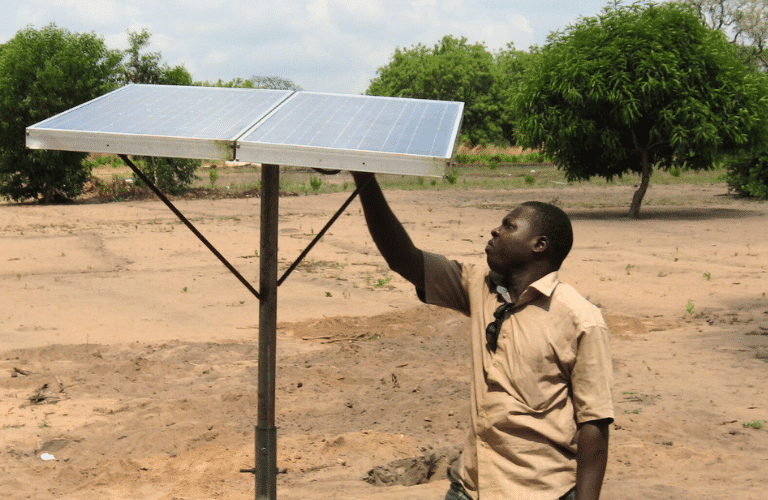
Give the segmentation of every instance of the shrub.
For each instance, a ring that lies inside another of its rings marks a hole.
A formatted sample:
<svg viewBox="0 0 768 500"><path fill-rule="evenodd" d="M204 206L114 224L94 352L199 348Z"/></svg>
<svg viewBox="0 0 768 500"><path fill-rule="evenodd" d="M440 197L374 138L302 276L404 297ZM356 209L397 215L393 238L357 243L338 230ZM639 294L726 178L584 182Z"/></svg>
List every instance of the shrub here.
<svg viewBox="0 0 768 500"><path fill-rule="evenodd" d="M530 174L527 174L524 178L524 182L529 185L532 185L536 183L536 177Z"/></svg>
<svg viewBox="0 0 768 500"><path fill-rule="evenodd" d="M458 178L459 174L459 170L455 168L452 168L445 173L445 178L451 185L455 184Z"/></svg>
<svg viewBox="0 0 768 500"><path fill-rule="evenodd" d="M25 149L25 129L29 126L96 97L116 87L117 83L115 77L121 56L119 52L108 50L102 38L92 34L76 34L52 24L40 30L29 27L20 31L10 40L0 46L0 195L18 201L31 198L49 202L62 201L82 193L83 186L90 178L90 165L83 165L86 153L39 150L30 151Z"/></svg>
<svg viewBox="0 0 768 500"><path fill-rule="evenodd" d="M768 199L768 152L760 152L758 153L746 154L733 159L729 164L726 180L730 189L740 196L749 196L762 199Z"/></svg>
<svg viewBox="0 0 768 500"><path fill-rule="evenodd" d="M134 161L137 165L150 181L162 191L174 194L179 194L187 190L192 183L197 177L195 173L197 169L201 164L201 160L158 157L135 157ZM141 188L144 184L139 178L134 175L136 185Z"/></svg>

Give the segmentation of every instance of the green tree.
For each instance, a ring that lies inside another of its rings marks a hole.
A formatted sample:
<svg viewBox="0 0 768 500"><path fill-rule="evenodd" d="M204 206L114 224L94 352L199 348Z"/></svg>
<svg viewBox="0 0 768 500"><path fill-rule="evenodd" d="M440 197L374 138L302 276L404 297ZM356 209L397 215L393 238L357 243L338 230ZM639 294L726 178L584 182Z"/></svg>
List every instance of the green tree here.
<svg viewBox="0 0 768 500"><path fill-rule="evenodd" d="M124 61L122 65L122 83L127 84L131 83L142 84L177 85L193 85L192 77L183 65L179 65L172 67L165 63L161 63L162 56L160 52L142 52L150 43L151 33L146 29L142 29L141 32L127 30L130 47L124 53Z"/></svg>
<svg viewBox="0 0 768 500"><path fill-rule="evenodd" d="M654 168L666 170L676 165L695 170L710 169L727 153L751 148L764 139L768 116L768 86L764 77L751 71L737 59L734 49L721 32L710 30L701 23L694 11L678 4L635 4L628 6L615 4L596 17L584 18L564 31L552 34L532 68L524 76L524 83L514 103L524 146L543 149L572 180L582 180L597 176L609 179L628 173L640 174L641 182L633 197L628 216L637 218Z"/></svg>
<svg viewBox="0 0 768 500"><path fill-rule="evenodd" d="M502 97L502 87L499 83L500 72L497 67L493 56L483 44L469 44L464 36L459 39L448 35L432 48L419 44L407 49L397 48L389 63L377 71L378 76L372 80L365 94L372 95L440 100L460 101L465 103L461 140L477 144L497 143L501 144L514 142L514 125L505 109Z"/></svg>
<svg viewBox="0 0 768 500"><path fill-rule="evenodd" d="M248 88L259 89L268 89L287 90L300 91L302 88L289 79L275 76L257 76L255 75L247 79L238 78L225 82L221 79L214 83L206 81L202 82L196 82L195 85L210 87Z"/></svg>
<svg viewBox="0 0 768 500"><path fill-rule="evenodd" d="M31 151L25 149L25 131L26 127L85 102L116 88L118 84L116 77L121 57L118 51L108 50L102 38L92 33L77 34L52 24L38 30L30 26L20 31L11 39L0 47L0 195L17 201L32 198L48 203L74 197L81 193L83 185L90 177L90 170L82 161L86 155L82 153L40 150Z"/></svg>
<svg viewBox="0 0 768 500"><path fill-rule="evenodd" d="M161 62L162 57L160 52L142 52L149 46L151 34L146 28L140 32L128 31L129 47L124 53L124 60L121 71L123 83L171 85L193 85L192 77L183 65L171 67L166 63ZM148 157L140 156L135 158L143 172L159 189L177 194L188 188L196 178L195 173L201 164L200 160L180 158ZM140 186L143 182L138 178L134 178L136 184Z"/></svg>
<svg viewBox="0 0 768 500"><path fill-rule="evenodd" d="M768 55L765 50L768 43L768 0L677 0L681 3L689 5L696 11L702 21L710 28L723 31L736 49L737 56L754 71L764 73L768 68ZM759 148L728 159L728 171L727 180L730 189L743 196L751 196L768 199L768 152Z"/></svg>
<svg viewBox="0 0 768 500"><path fill-rule="evenodd" d="M756 69L764 70L768 69L768 55L765 51L768 43L768 0L677 0L681 4L688 5L692 7L707 27L724 32L737 49L737 55L747 64Z"/></svg>
<svg viewBox="0 0 768 500"><path fill-rule="evenodd" d="M499 116L499 122L505 130L505 142L516 144L517 140L513 133L515 126L514 100L519 92L525 72L531 67L539 53L538 47L531 47L528 52L515 49L513 43L509 43L505 49L500 51L494 55L496 76L498 87L498 100L502 104Z"/></svg>

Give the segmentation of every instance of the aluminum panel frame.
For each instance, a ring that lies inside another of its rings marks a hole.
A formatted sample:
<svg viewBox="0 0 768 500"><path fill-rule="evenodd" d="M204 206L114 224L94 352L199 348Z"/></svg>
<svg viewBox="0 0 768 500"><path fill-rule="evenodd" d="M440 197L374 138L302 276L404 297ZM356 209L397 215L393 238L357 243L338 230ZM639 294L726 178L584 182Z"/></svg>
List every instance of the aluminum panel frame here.
<svg viewBox="0 0 768 500"><path fill-rule="evenodd" d="M306 147L289 149L282 145L240 142L237 146L236 161L299 167L303 167L390 174L437 177L442 177L446 167L451 163L451 158L431 157L379 152L350 150L336 150L325 148Z"/></svg>
<svg viewBox="0 0 768 500"><path fill-rule="evenodd" d="M31 149L44 149L74 151L92 153L124 154L148 156L230 161L234 159L235 141L175 138L171 142L167 137L132 134L98 133L77 131L65 131L45 129L28 130L27 129L27 147Z"/></svg>

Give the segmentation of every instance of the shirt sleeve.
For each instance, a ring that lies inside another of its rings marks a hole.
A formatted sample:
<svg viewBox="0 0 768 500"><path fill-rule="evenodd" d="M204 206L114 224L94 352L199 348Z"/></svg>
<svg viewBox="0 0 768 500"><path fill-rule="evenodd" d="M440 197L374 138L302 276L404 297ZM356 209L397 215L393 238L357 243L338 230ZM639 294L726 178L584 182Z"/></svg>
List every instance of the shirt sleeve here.
<svg viewBox="0 0 768 500"><path fill-rule="evenodd" d="M456 261L452 261L441 255L428 252L424 252L425 289L423 294L419 294L419 298L426 303L452 309L469 316L470 312L469 297L467 292L466 279L464 275L464 266Z"/></svg>
<svg viewBox="0 0 768 500"><path fill-rule="evenodd" d="M614 418L613 401L611 389L613 381L612 370L612 362L608 328L600 324L587 327L578 338L576 357L571 376L576 421L578 424L595 420L608 419L612 422Z"/></svg>

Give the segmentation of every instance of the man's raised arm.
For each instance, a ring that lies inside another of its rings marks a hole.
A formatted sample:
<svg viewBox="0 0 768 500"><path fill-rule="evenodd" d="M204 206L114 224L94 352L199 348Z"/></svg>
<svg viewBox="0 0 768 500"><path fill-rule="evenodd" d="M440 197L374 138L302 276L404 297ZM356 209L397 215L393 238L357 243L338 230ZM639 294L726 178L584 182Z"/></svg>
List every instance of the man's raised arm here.
<svg viewBox="0 0 768 500"><path fill-rule="evenodd" d="M361 188L359 194L370 233L378 249L391 269L401 275L415 286L417 290L424 290L424 263L423 252L415 246L405 229L391 210L373 173L353 172L352 174L357 186Z"/></svg>

